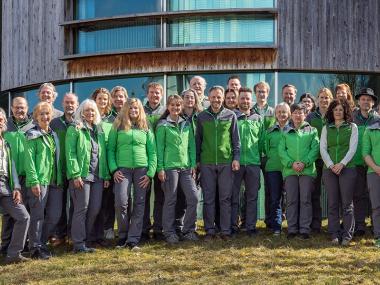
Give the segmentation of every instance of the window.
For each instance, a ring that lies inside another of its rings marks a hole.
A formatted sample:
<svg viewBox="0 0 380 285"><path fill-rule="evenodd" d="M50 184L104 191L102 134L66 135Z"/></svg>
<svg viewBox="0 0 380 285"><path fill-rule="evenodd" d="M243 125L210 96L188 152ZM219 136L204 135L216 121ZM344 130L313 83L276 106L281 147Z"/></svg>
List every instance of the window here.
<svg viewBox="0 0 380 285"><path fill-rule="evenodd" d="M193 10L208 9L219 9L242 8L275 8L276 0L168 0L168 10L171 11Z"/></svg>

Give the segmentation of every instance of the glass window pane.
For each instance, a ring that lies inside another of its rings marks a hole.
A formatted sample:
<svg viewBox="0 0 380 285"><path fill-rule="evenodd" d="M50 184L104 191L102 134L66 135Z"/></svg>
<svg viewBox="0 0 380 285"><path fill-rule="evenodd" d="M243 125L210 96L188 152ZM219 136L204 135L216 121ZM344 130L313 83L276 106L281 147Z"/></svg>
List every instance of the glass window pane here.
<svg viewBox="0 0 380 285"><path fill-rule="evenodd" d="M143 48L155 48L160 47L160 25L154 20L147 22L140 21L136 23L126 26L107 29L92 30L83 28L78 31L76 35L76 48L75 53L83 54L107 51L123 50Z"/></svg>
<svg viewBox="0 0 380 285"><path fill-rule="evenodd" d="M112 17L110 16L129 14L142 13L157 12L161 11L161 0L143 0L145 1L134 0L76 0L76 6L75 17L79 20L84 19L104 17Z"/></svg>
<svg viewBox="0 0 380 285"><path fill-rule="evenodd" d="M168 10L171 11L191 10L208 9L218 9L241 8L275 8L276 0L168 0Z"/></svg>
<svg viewBox="0 0 380 285"><path fill-rule="evenodd" d="M73 87L74 91L79 97L80 101L90 97L94 90L101 87L107 88L110 92L114 86L120 85L126 88L128 93L128 97L135 97L140 99L144 101L146 96L147 87L150 82L157 82L164 86L163 77L162 75L156 75L152 76L138 77L120 78L116 78L100 80L86 81L81 81L75 82Z"/></svg>
<svg viewBox="0 0 380 285"><path fill-rule="evenodd" d="M273 45L275 41L274 36L275 22L274 17L269 15L239 16L212 17L204 17L182 18L169 21L168 30L168 46L176 47L185 46L227 45L245 45L249 44L262 45Z"/></svg>

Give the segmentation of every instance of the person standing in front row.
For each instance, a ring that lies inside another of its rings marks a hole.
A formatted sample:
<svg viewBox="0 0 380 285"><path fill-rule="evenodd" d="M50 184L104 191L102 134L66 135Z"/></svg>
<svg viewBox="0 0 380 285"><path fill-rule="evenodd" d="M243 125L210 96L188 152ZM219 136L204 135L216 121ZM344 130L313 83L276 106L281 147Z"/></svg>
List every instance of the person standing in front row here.
<svg viewBox="0 0 380 285"><path fill-rule="evenodd" d="M175 223L175 212L177 200L177 193L180 185L186 200L186 211L182 233L183 240L195 241L199 240L195 232L196 226L198 192L194 178L196 173L195 152L195 140L191 122L181 116L183 105L183 99L178 95L173 95L168 97L167 102L167 109L161 117L157 125L156 132L157 158L157 169L158 177L162 183L162 187L165 196L163 210L163 230L166 241L170 244L174 244L179 242L179 237L176 232Z"/></svg>
<svg viewBox="0 0 380 285"><path fill-rule="evenodd" d="M328 197L328 230L331 236L332 244L336 245L340 243L344 246L348 246L352 238L355 228L353 198L356 180L356 171L355 166L352 160L356 151L358 140L358 129L356 124L352 123L352 113L348 101L344 99L339 100L335 99L330 105L325 116L327 121L322 130L320 142L320 153L325 165L322 176L323 181ZM343 229L341 229L340 220L340 204L342 208L343 220Z"/></svg>
<svg viewBox="0 0 380 285"><path fill-rule="evenodd" d="M113 125L109 135L108 148L108 159L110 171L113 175L114 182L115 208L118 230L119 239L117 245L118 248L127 246L132 250L138 250L143 228L144 213L146 206L146 198L151 181L155 174L157 163L156 148L154 134L149 128L143 106L140 100L135 98L130 98L121 110ZM132 184L133 186L133 204L131 217L129 216L128 205Z"/></svg>
<svg viewBox="0 0 380 285"><path fill-rule="evenodd" d="M223 107L224 93L224 88L220 86L213 86L209 92L210 107L203 111L198 115L196 132L196 156L201 170L201 185L204 197L204 220L206 235L206 240L211 240L215 238L215 203L220 203L220 224L221 238L225 240L229 239L231 235L231 219L232 171L238 171L240 167L240 141L236 115L234 112ZM215 201L216 191L217 186L219 190L219 201Z"/></svg>
<svg viewBox="0 0 380 285"><path fill-rule="evenodd" d="M66 152L67 176L69 180L69 188L74 207L71 230L71 237L74 242L74 253L87 253L95 251L92 246L96 243L97 237L93 235L93 231L96 219L101 209L103 189L108 187L110 177L107 163L105 139L105 136L100 124L101 118L95 102L89 99L85 99L81 104L75 113L76 126L69 126L67 131L65 144Z"/></svg>
<svg viewBox="0 0 380 285"><path fill-rule="evenodd" d="M286 205L288 228L288 239L294 238L299 233L302 239L310 239L310 226L312 218L312 211L311 196L314 189L314 179L316 175L315 162L318 156L319 150L319 142L317 130L309 125L305 120L306 116L305 106L295 103L290 106L291 114L291 121L284 129L278 148L280 159L283 166L284 187L287 195L287 201Z"/></svg>

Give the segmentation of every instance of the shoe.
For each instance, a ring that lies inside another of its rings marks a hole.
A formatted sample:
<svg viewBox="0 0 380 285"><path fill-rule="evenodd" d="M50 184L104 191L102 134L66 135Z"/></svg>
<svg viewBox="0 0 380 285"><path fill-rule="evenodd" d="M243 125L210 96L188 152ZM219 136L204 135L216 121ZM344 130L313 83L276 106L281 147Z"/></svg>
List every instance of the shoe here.
<svg viewBox="0 0 380 285"><path fill-rule="evenodd" d="M232 239L231 236L232 235L224 234L220 234L220 238L224 241L230 241Z"/></svg>
<svg viewBox="0 0 380 285"><path fill-rule="evenodd" d="M184 234L180 231L176 231L176 233L179 239L179 241L184 241Z"/></svg>
<svg viewBox="0 0 380 285"><path fill-rule="evenodd" d="M294 239L297 235L296 233L288 233L287 235L287 239L292 240L290 239Z"/></svg>
<svg viewBox="0 0 380 285"><path fill-rule="evenodd" d="M106 248L110 246L109 242L105 241L107 240L100 239L96 241L97 246L98 244L97 249L98 247L102 248Z"/></svg>
<svg viewBox="0 0 380 285"><path fill-rule="evenodd" d="M110 229L106 229L104 232L104 238L107 240L113 240L115 237L114 229L112 228L108 228Z"/></svg>
<svg viewBox="0 0 380 285"><path fill-rule="evenodd" d="M132 251L139 251L142 249L135 243L127 243L128 248Z"/></svg>
<svg viewBox="0 0 380 285"><path fill-rule="evenodd" d="M37 247L32 249L31 250L31 258L34 259L48 260L51 256L52 255L47 254L41 247Z"/></svg>
<svg viewBox="0 0 380 285"><path fill-rule="evenodd" d="M257 236L258 233L256 229L252 229L254 230L247 230L247 235L252 238Z"/></svg>
<svg viewBox="0 0 380 285"><path fill-rule="evenodd" d="M380 238L378 239L376 239L375 242L375 247L380 248Z"/></svg>
<svg viewBox="0 0 380 285"><path fill-rule="evenodd" d="M206 234L204 238L205 243L206 242L210 242L215 240L216 238L217 237L213 234Z"/></svg>
<svg viewBox="0 0 380 285"><path fill-rule="evenodd" d="M335 245L339 245L339 243L340 243L338 238L333 238L331 241L332 244Z"/></svg>
<svg viewBox="0 0 380 285"><path fill-rule="evenodd" d="M277 237L281 235L281 231L280 230L276 230L273 232L273 236Z"/></svg>
<svg viewBox="0 0 380 285"><path fill-rule="evenodd" d="M4 261L6 265L7 264L11 264L25 262L30 261L30 258L27 258L23 256L20 253L19 255L12 257L6 256Z"/></svg>
<svg viewBox="0 0 380 285"><path fill-rule="evenodd" d="M179 239L177 235L176 234L172 234L170 235L167 237L166 237L165 241L169 244L177 244L179 243Z"/></svg>
<svg viewBox="0 0 380 285"><path fill-rule="evenodd" d="M127 238L120 238L122 239L118 239L117 243L116 248L122 248L126 246L126 242Z"/></svg>
<svg viewBox="0 0 380 285"><path fill-rule="evenodd" d="M301 240L306 240L310 239L310 235L306 233L301 233L299 237L300 237Z"/></svg>
<svg viewBox="0 0 380 285"><path fill-rule="evenodd" d="M79 248L74 248L74 253L92 253L96 251L96 249L94 248L89 247L85 246L83 246Z"/></svg>
<svg viewBox="0 0 380 285"><path fill-rule="evenodd" d="M354 232L354 236L357 237L361 237L365 235L366 234L365 230L357 230Z"/></svg>
<svg viewBox="0 0 380 285"><path fill-rule="evenodd" d="M341 243L342 246L349 246L350 244L350 240L346 239L343 239Z"/></svg>
<svg viewBox="0 0 380 285"><path fill-rule="evenodd" d="M44 253L50 257L52 257L52 254L49 249L46 245L42 245L41 248L41 249Z"/></svg>
<svg viewBox="0 0 380 285"><path fill-rule="evenodd" d="M153 239L157 241L159 241L166 240L164 235L162 233L158 232L154 232L153 235Z"/></svg>
<svg viewBox="0 0 380 285"><path fill-rule="evenodd" d="M194 242L199 241L199 238L196 232L189 232L183 235L183 240L188 241L192 241Z"/></svg>
<svg viewBox="0 0 380 285"><path fill-rule="evenodd" d="M148 242L150 240L150 236L149 233L143 233L141 234L140 243Z"/></svg>

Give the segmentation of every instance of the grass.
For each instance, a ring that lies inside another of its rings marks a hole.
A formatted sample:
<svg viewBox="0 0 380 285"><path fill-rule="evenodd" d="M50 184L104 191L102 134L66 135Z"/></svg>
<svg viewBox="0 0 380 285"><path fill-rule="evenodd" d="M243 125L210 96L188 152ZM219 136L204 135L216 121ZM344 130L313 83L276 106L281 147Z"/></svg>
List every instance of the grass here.
<svg viewBox="0 0 380 285"><path fill-rule="evenodd" d="M220 240L210 243L203 242L195 243L182 243L177 246L169 246L162 242L154 242L144 245L140 252L132 252L127 249L102 249L93 254L80 254L66 253L64 247L53 249L57 256L48 261L32 261L24 264L0 266L0 284L179 284L254 284L258 283L265 284L380 284L380 249L374 248L371 235L352 242L351 246L346 248L331 246L327 234L320 234L306 241L296 239L288 241L284 234L280 237L274 237L259 223L260 234L254 238L249 238L242 233L234 240L227 242Z"/></svg>

